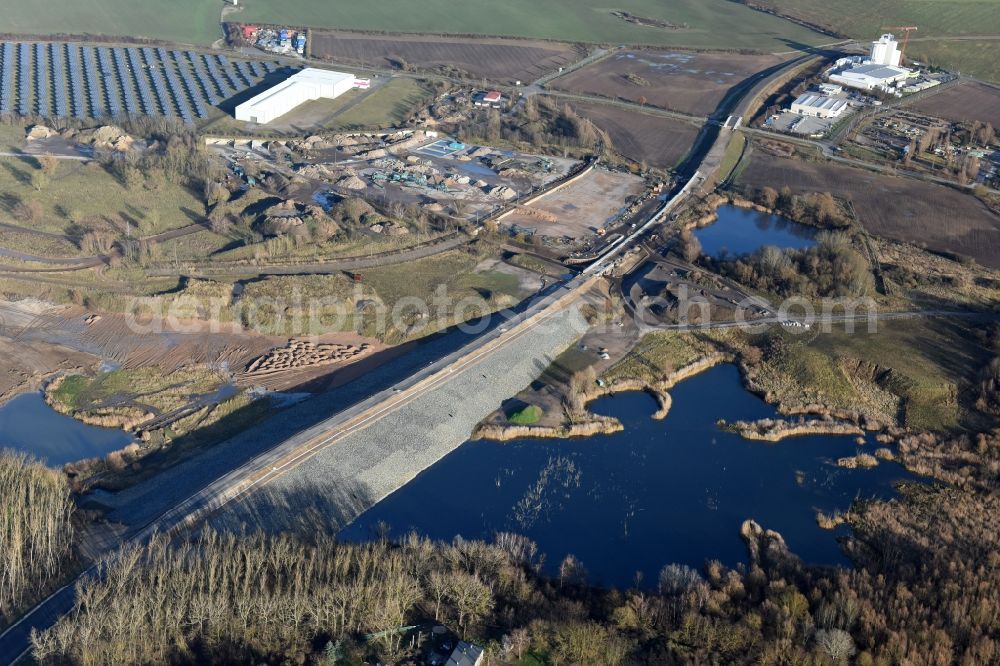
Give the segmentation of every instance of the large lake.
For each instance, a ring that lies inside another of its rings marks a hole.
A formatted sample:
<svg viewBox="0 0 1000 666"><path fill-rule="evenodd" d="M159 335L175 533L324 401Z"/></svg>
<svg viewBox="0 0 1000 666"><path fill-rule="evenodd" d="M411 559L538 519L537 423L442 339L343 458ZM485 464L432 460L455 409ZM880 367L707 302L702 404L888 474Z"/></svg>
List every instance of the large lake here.
<svg viewBox="0 0 1000 666"><path fill-rule="evenodd" d="M719 256L725 253L740 255L752 253L765 246L773 246L782 249L797 249L814 245L817 229L791 221L785 218L724 204L717 209L718 218L712 225L695 229L694 234L701 243L703 253L710 256Z"/></svg>
<svg viewBox="0 0 1000 666"><path fill-rule="evenodd" d="M126 446L132 441L132 437L124 431L87 425L71 417L57 412L46 404L40 391L16 396L0 408L0 447L28 453L52 467L58 468L66 463L94 457L100 457Z"/></svg>
<svg viewBox="0 0 1000 666"><path fill-rule="evenodd" d="M836 458L875 448L873 441L859 448L852 437L811 436L770 443L748 441L716 427L717 420L757 419L776 415L774 408L743 389L737 368L725 364L684 382L673 389L673 408L663 422L649 418L657 406L646 393L627 393L601 399L590 405L595 412L619 417L626 427L624 433L573 440L469 441L361 516L339 534L342 539L370 539L380 522L386 522L395 536L412 529L436 539L450 540L455 536L490 539L497 530L523 533L538 543L551 573L569 552L581 560L595 583L630 585L639 571L647 584L654 584L659 571L666 563L679 562L698 567L711 558L732 566L746 559L746 550L738 529L747 517L783 534L791 549L809 563L849 565L839 546L836 533L819 529L814 518L817 510L847 509L856 497L891 497L895 481L913 477L897 464L884 462L873 470L848 470L835 466Z"/></svg>

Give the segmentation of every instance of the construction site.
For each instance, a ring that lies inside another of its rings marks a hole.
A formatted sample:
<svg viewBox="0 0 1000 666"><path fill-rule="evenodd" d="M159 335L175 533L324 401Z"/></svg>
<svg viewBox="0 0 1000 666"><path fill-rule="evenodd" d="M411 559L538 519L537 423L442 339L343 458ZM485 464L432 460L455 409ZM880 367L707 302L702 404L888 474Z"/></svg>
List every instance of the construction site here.
<svg viewBox="0 0 1000 666"><path fill-rule="evenodd" d="M509 224L502 212L513 205L524 212L511 217L509 223L526 228L520 221L525 215L555 224L538 226L535 230L544 235L576 239L598 234L621 206L613 204L614 211L606 210L608 193L633 198L643 190L643 178L603 171L565 190L547 208L522 206L518 202L530 198L584 166L578 160L521 153L465 143L426 130L407 130L390 133L336 135L327 138L311 137L301 141L267 141L207 139L209 146L243 174L249 162L258 170L277 170L290 179L290 186L280 194L302 201L315 201L328 209L345 198L361 198L384 211L393 206L413 205L436 214L443 214L465 223L478 224L495 215ZM565 198L585 197L576 203L588 213L581 218Z"/></svg>

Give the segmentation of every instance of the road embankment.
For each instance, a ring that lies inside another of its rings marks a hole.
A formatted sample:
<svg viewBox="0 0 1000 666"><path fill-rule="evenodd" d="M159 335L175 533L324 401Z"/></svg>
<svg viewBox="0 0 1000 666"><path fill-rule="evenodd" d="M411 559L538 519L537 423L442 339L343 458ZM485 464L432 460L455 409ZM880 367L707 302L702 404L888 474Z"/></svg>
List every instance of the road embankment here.
<svg viewBox="0 0 1000 666"><path fill-rule="evenodd" d="M461 363L436 375L395 408L311 454L308 459L245 494L211 518L218 527L237 529L247 523L272 530L298 529L336 531L467 441L476 425L531 381L588 328L577 307L571 306L547 316L542 322L510 331L518 336L514 342L497 346L470 362Z"/></svg>

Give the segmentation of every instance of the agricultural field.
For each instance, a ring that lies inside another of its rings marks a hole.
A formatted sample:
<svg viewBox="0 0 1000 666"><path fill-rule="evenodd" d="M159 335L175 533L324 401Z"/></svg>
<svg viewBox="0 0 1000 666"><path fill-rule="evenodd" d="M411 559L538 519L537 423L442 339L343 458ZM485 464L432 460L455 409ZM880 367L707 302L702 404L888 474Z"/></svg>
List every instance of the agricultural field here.
<svg viewBox="0 0 1000 666"><path fill-rule="evenodd" d="M651 166L669 169L675 167L689 151L699 131L697 125L663 117L608 105L598 104L575 103L573 107L578 114L589 119L608 134L613 150L631 160Z"/></svg>
<svg viewBox="0 0 1000 666"><path fill-rule="evenodd" d="M417 12L408 0L388 0L378 3L330 3L319 0L256 0L228 14L227 20L357 30L490 35L598 43L648 44L708 48L750 48L770 51L787 50L797 44L815 45L829 41L824 35L724 0L622 0L611 9L597 0L513 0L501 3L474 0L458 3L445 0L423 0ZM206 46L222 38L219 22L223 5L213 0L178 0L165 12L160 4L127 0L82 0L71 5L53 0L37 0L29 3L16 0L1 0L0 5L5 32L17 34L83 34L137 37Z"/></svg>
<svg viewBox="0 0 1000 666"><path fill-rule="evenodd" d="M948 89L921 99L911 105L914 109L933 116L956 122L978 121L991 123L994 127L1000 127L1000 88L990 86L974 82L963 82Z"/></svg>
<svg viewBox="0 0 1000 666"><path fill-rule="evenodd" d="M617 52L607 58L572 72L551 82L550 87L578 94L597 95L650 105L683 113L706 116L713 111L729 89L751 75L781 62L782 57L770 55L709 54L705 53L640 50Z"/></svg>
<svg viewBox="0 0 1000 666"><path fill-rule="evenodd" d="M765 154L757 150L737 180L737 184L751 188L771 187L778 189L787 186L794 192L829 192L842 199L851 199L861 223L873 234L922 246L934 251L954 253L972 258L984 265L996 268L1000 267L1000 218L974 197L951 188L921 181L877 174L855 168L828 163L809 162Z"/></svg>
<svg viewBox="0 0 1000 666"><path fill-rule="evenodd" d="M189 124L209 117L210 110L262 83L278 67L272 62L231 61L225 56L157 47L95 47L63 42L36 43L4 42L0 46L0 113L14 113L18 115L77 119L109 117L113 119L136 115L159 116L178 119Z"/></svg>
<svg viewBox="0 0 1000 666"><path fill-rule="evenodd" d="M219 23L221 4L210 0L173 0L167 12L162 4L127 0L86 0L70 3L53 0L0 0L0 13L3 17L3 32L7 34L46 35L106 35L169 41L184 44L206 46L221 38Z"/></svg>
<svg viewBox="0 0 1000 666"><path fill-rule="evenodd" d="M919 40L910 44L910 52L913 58L921 62L951 70L967 77L973 77L995 84L1000 84L1000 65L995 53L1000 46L1000 41L995 37L986 37L981 39L957 37L938 40L930 39L926 41Z"/></svg>
<svg viewBox="0 0 1000 666"><path fill-rule="evenodd" d="M624 0L611 7L598 0L511 0L501 3L473 0L457 3L446 0L423 0L417 12L408 0L388 0L377 3L330 4L321 0L291 0L286 2L258 2L249 4L238 14L239 20L249 22L283 22L287 24L353 30L423 33L477 34L598 43L613 43L788 50L790 44L817 44L830 40L805 28L739 6L727 0Z"/></svg>
<svg viewBox="0 0 1000 666"><path fill-rule="evenodd" d="M494 39L465 39L442 37L429 38L400 35L388 36L338 32L312 31L310 49L313 57L342 63L381 68L410 69L444 72L511 85L518 81L529 82L585 56L586 49L573 45L555 42L522 41Z"/></svg>
<svg viewBox="0 0 1000 666"><path fill-rule="evenodd" d="M919 31L912 34L908 51L909 57L1000 83L1000 59L995 58L996 41L951 39L956 37L1000 35L1000 17L996 3L988 0L854 0L753 0L753 4L838 33L862 40L874 40L885 26L919 26Z"/></svg>
<svg viewBox="0 0 1000 666"><path fill-rule="evenodd" d="M543 235L578 239L591 236L617 217L626 201L642 192L643 180L637 176L596 169L582 179L544 197L528 206L523 206L504 218L503 223L514 225L523 229L532 229Z"/></svg>

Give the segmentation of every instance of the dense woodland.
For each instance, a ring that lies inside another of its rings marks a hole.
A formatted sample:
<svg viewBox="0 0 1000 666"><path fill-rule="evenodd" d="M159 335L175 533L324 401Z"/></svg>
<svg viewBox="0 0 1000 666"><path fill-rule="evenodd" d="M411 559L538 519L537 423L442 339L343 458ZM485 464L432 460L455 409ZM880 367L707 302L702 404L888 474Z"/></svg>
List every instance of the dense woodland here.
<svg viewBox="0 0 1000 666"><path fill-rule="evenodd" d="M72 517L74 506L65 476L23 456L0 450L0 627L16 618L19 611L40 597L42 591L63 573L71 553L73 538Z"/></svg>
<svg viewBox="0 0 1000 666"><path fill-rule="evenodd" d="M288 536L202 534L197 540L174 545L158 538L148 548L127 550L105 565L102 579L82 586L77 611L36 639L35 655L44 663L354 663L371 656L393 664L427 650L414 645L412 635L379 632L406 625L446 624L460 635L488 646L489 664L516 663L528 655L550 664L671 664L676 663L984 665L1000 659L1000 501L995 490L1000 461L1000 433L943 440L915 435L900 442L899 453L906 464L942 481L904 486L901 500L858 503L845 517L855 530L844 546L858 568L808 568L786 549L780 537L748 522L744 526L750 564L731 569L710 561L699 571L681 565L666 565L658 581L641 589L611 590L588 587L584 565L569 557L556 578L541 577L535 545L520 537L500 534L494 544L457 540L449 545L420 538L353 544Z"/></svg>

